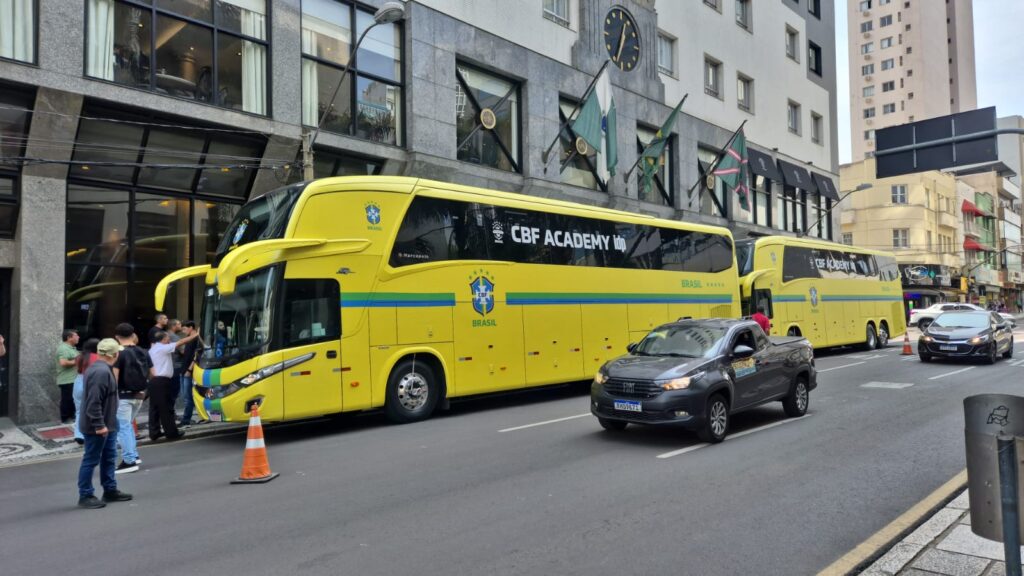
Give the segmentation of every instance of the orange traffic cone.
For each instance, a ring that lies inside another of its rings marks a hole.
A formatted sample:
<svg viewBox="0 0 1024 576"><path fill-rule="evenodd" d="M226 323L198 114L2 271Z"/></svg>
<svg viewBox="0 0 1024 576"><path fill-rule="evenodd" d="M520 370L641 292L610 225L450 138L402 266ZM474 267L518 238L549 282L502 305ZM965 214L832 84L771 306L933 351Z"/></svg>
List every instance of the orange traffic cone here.
<svg viewBox="0 0 1024 576"><path fill-rule="evenodd" d="M914 355L909 339L909 334L905 333L902 352L901 351L901 355Z"/></svg>
<svg viewBox="0 0 1024 576"><path fill-rule="evenodd" d="M252 405L245 452L240 476L230 482L234 484L255 483L266 483L276 478L279 474L271 472L269 465L259 413L259 408L257 404Z"/></svg>

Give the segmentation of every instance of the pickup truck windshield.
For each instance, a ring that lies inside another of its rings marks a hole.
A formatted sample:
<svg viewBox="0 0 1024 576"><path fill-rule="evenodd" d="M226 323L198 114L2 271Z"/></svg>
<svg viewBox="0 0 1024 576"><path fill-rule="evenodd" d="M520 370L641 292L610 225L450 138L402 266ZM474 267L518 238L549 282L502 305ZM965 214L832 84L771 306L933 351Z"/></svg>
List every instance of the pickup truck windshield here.
<svg viewBox="0 0 1024 576"><path fill-rule="evenodd" d="M685 357L698 358L711 356L718 343L728 333L725 328L701 326L675 326L663 328L653 331L634 349L633 353L639 355Z"/></svg>

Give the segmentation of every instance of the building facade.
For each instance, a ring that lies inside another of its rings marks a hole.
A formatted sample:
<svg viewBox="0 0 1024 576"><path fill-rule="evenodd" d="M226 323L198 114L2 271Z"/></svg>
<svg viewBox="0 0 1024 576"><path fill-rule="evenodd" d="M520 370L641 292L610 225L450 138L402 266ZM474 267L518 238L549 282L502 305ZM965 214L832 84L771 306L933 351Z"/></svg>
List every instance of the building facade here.
<svg viewBox="0 0 1024 576"><path fill-rule="evenodd" d="M974 229L965 227L957 181L952 174L938 171L924 172L889 178L875 179L875 160L871 158L840 166L840 180L842 189L853 189L862 184L869 184L871 188L853 193L844 203L841 218L841 241L846 244L894 252L899 263L907 307L924 307L939 301L958 301L967 296L960 291L959 277L964 264L962 245L967 234L974 234Z"/></svg>
<svg viewBox="0 0 1024 576"><path fill-rule="evenodd" d="M887 127L973 109L977 107L972 0L949 0L944 4L920 0L847 0L850 78L850 99L852 158L858 161L875 151L875 130Z"/></svg>
<svg viewBox="0 0 1024 576"><path fill-rule="evenodd" d="M106 336L118 322L131 321L143 334L152 322L154 284L170 270L208 262L230 220L247 198L302 179L302 136L324 119L312 153L315 177L372 173L418 176L732 227L737 235L804 232L828 238L838 232L830 209L837 195L834 14L829 2L693 0L657 3L653 0L418 0L405 3L405 20L372 28L355 56L351 44L371 24L380 0L192 0L186 3L138 0L14 0L0 5L0 330L10 345L0 378L0 413L25 423L55 418L54 352L62 327L77 328L84 337ZM596 71L608 59L618 117L619 174L605 179L591 150L581 151L567 122ZM744 120L755 190L749 212L705 171ZM623 175L684 93L688 94L650 190ZM626 66L619 45L605 41L614 7L633 26L628 44L637 57ZM173 290L167 312L183 318L197 316L199 284Z"/></svg>

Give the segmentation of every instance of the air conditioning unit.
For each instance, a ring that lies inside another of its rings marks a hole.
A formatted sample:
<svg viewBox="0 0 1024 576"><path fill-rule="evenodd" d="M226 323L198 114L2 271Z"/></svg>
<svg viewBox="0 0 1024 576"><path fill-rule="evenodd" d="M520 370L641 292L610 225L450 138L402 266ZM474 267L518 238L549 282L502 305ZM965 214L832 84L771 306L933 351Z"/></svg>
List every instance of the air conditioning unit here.
<svg viewBox="0 0 1024 576"><path fill-rule="evenodd" d="M864 77L866 81L871 81L873 78L873 76L871 75L867 75Z"/></svg>
<svg viewBox="0 0 1024 576"><path fill-rule="evenodd" d="M864 60L867 61L868 61L872 60L872 56L869 54L865 54L864 56Z"/></svg>
<svg viewBox="0 0 1024 576"><path fill-rule="evenodd" d="M866 118L865 124L871 126L869 125L873 125L873 120L872 118L868 118L867 120Z"/></svg>
<svg viewBox="0 0 1024 576"><path fill-rule="evenodd" d="M870 17L871 13L870 11L863 11L862 14L863 17Z"/></svg>
<svg viewBox="0 0 1024 576"><path fill-rule="evenodd" d="M869 104L873 103L873 98L869 97L865 99L865 103Z"/></svg>
<svg viewBox="0 0 1024 576"><path fill-rule="evenodd" d="M862 34L864 39L868 39L871 38L871 34L870 32L866 32Z"/></svg>

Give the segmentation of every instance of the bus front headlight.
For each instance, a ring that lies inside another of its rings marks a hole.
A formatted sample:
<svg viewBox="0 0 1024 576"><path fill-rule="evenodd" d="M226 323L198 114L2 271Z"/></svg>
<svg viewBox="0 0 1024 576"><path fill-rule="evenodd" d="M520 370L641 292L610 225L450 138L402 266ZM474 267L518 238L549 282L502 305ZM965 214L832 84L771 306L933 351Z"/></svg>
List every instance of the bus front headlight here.
<svg viewBox="0 0 1024 576"><path fill-rule="evenodd" d="M213 398L223 398L280 372L286 369L305 362L314 358L316 353L311 352L285 361L261 368L225 386L211 388L208 397Z"/></svg>

